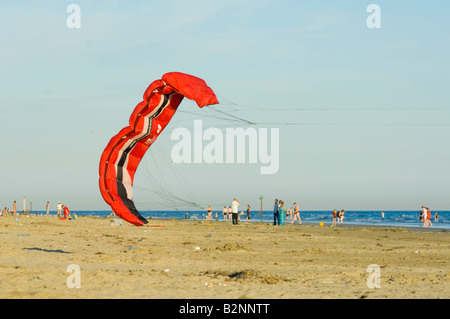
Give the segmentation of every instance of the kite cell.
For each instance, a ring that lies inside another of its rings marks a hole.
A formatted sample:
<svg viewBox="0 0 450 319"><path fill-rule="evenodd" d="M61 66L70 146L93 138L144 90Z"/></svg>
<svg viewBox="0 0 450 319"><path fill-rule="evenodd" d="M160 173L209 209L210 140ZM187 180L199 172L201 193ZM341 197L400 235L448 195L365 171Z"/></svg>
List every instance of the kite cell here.
<svg viewBox="0 0 450 319"><path fill-rule="evenodd" d="M186 74L177 72L165 73L160 80L156 80L149 85L144 94L143 101L136 106L129 119L129 125L121 130L109 142L102 154L99 167L99 186L102 196L106 202L119 217L135 225L140 226L149 222L137 211L132 198L132 189L135 172L142 158L148 149L161 133L170 121L184 97L195 101L200 108L207 105L218 104L216 96L210 87L202 79Z"/></svg>

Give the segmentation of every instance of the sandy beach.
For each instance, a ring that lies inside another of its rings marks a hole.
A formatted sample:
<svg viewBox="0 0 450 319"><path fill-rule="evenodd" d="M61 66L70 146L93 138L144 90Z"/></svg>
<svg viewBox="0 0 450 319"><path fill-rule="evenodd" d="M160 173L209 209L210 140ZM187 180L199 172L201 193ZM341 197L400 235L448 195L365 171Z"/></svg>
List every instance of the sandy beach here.
<svg viewBox="0 0 450 319"><path fill-rule="evenodd" d="M166 220L151 220L149 226L135 227L122 221L122 226L111 223L111 218L80 217L75 221L60 220L55 217L37 216L19 216L16 222L12 216L0 217L1 256L0 261L0 298L94 298L223 299L252 298L256 299L363 298L450 298L450 234L445 231L417 229L374 227L358 227L303 224L279 226L258 222L242 222L238 225L220 221ZM371 263L379 266L381 288L368 288L367 278L372 274L366 270ZM79 288L75 287L73 279L76 274L69 265L79 267Z"/></svg>

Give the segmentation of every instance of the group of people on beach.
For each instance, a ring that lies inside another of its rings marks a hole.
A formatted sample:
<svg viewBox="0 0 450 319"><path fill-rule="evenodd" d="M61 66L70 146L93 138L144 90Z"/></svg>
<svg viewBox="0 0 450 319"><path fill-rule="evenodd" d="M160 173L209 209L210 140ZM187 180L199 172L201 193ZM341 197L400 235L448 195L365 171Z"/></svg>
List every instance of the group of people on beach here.
<svg viewBox="0 0 450 319"><path fill-rule="evenodd" d="M232 220L232 224L238 224L240 221L240 215L243 215L242 211L241 214L238 213L238 208L240 204L236 197L235 199L234 197L232 204L227 208L225 205L222 211L223 217L224 220L228 220L230 219ZM206 219L212 220L212 210L211 206L208 206ZM251 213L250 205L247 205L247 220L251 220L250 211ZM217 213L216 211L215 218L217 218Z"/></svg>
<svg viewBox="0 0 450 319"><path fill-rule="evenodd" d="M13 209L11 209L6 207L5 206L3 210L0 209L0 216L12 216L10 215L16 216L17 212L16 202L14 200Z"/></svg>
<svg viewBox="0 0 450 319"><path fill-rule="evenodd" d="M239 202L235 197L232 203L228 208L225 205L222 211L223 219L224 221L228 220L232 220L233 225L234 224L238 224L241 220L241 216L244 215L244 212L238 213L238 207L240 206ZM251 220L251 209L250 205L247 205L246 214L246 220L249 221ZM211 206L209 206L207 212L208 210L208 215L207 219L212 219L211 216ZM217 217L217 212L216 214L216 219Z"/></svg>
<svg viewBox="0 0 450 319"><path fill-rule="evenodd" d="M286 209L284 201L282 200L275 199L274 205L273 209L274 219L273 225L278 225L282 226L284 225L284 221L288 218L292 218L293 219L291 223L292 225L297 219L300 225L302 222L300 217L300 213L298 204L294 202L293 207Z"/></svg>
<svg viewBox="0 0 450 319"><path fill-rule="evenodd" d="M293 207L287 208L286 209L284 201L275 199L274 210L274 225L279 225L283 226L286 219L292 218L291 225L297 220L300 225L302 222L300 216L300 212L298 204L294 202ZM251 220L251 206L247 204L246 214L242 210L240 214L238 208L240 205L238 200L235 198L230 206L224 206L222 213L224 221L231 220L233 224L238 224L241 220L241 216L246 215L246 220L249 221ZM207 213L205 217L208 220L212 220L212 208L210 204L206 211ZM217 211L214 216L217 220ZM262 213L261 210L256 216Z"/></svg>
<svg viewBox="0 0 450 319"><path fill-rule="evenodd" d="M299 206L295 201L292 207L286 208L284 200L275 199L273 209L273 225L278 225L283 226L287 219L292 219L291 224L293 224L298 220L298 224L302 224ZM247 222L251 220L251 208L249 204L247 207L246 214L242 210L239 214L238 209L240 204L236 198L235 198L230 206L224 206L222 213L224 221L231 220L233 224L238 224L242 215L246 215ZM344 218L345 210L340 210L339 212L335 209L332 215L332 226L336 226L337 223L343 223ZM207 213L205 217L208 220L213 220L213 215L212 217L213 211L210 204L206 210ZM214 216L217 220L217 211ZM256 216L262 213L260 212Z"/></svg>
<svg viewBox="0 0 450 319"><path fill-rule="evenodd" d="M294 202L293 207L286 209L284 201L276 199L274 206L274 225L279 225L283 226L286 219L292 218L292 225L297 219L299 224L303 223L302 222L300 216L300 212L298 204ZM241 220L241 216L246 215L246 220L249 221L251 220L251 206L247 204L246 214L243 210L239 213L240 202L235 198L230 206L224 206L222 213L224 221L231 220L234 225L238 224ZM212 220L212 209L210 204L207 209L207 215L204 217L208 220ZM217 211L214 217L217 218ZM259 212L256 216L257 216L263 212Z"/></svg>
<svg viewBox="0 0 450 319"><path fill-rule="evenodd" d="M0 216L17 216L18 212L17 211L17 205L16 201L13 202L13 206L12 210L11 208L4 207L4 208L2 211L0 208Z"/></svg>
<svg viewBox="0 0 450 319"><path fill-rule="evenodd" d="M238 208L240 204L236 198L235 197L232 203L228 208L225 205L222 211L224 221L225 220L232 220L233 224L237 224L240 220L240 216L244 214L242 211L239 215L238 210ZM210 204L207 209L207 213L205 217L208 221L213 219L212 214L212 208ZM247 205L247 220L251 220L250 211L250 205ZM218 214L216 211L215 216L216 220L218 218Z"/></svg>
<svg viewBox="0 0 450 319"><path fill-rule="evenodd" d="M422 206L421 209L419 219L422 223L423 221L423 227L430 227L432 226L431 219L431 212L429 208L424 206ZM438 214L436 211L435 216L435 222L439 221L438 220Z"/></svg>
<svg viewBox="0 0 450 319"><path fill-rule="evenodd" d="M234 198L232 203L229 207L228 210L226 206L225 205L222 212L224 220L227 220L231 218L232 222L232 224L238 224L240 220L240 214L238 213L239 201L235 198ZM209 205L207 209L207 212L206 219L211 220L212 220L212 209L210 205ZM247 205L247 220L251 220L250 213L250 205ZM217 220L217 213L216 211L215 217Z"/></svg>
<svg viewBox="0 0 450 319"><path fill-rule="evenodd" d="M332 225L330 226L336 226L336 223L343 223L344 216L345 212L343 209L338 212L337 211L335 208L332 214Z"/></svg>
<svg viewBox="0 0 450 319"><path fill-rule="evenodd" d="M13 207L14 208L10 209L6 207L2 210L0 208L0 216L15 216L23 214L28 215L30 214L30 212L25 210L21 212L17 212L17 204L15 200L13 203ZM61 202L60 201L57 205L57 217L63 219L72 219L69 209L65 206L61 204ZM47 201L46 206L46 216L50 216L50 205L49 201ZM73 214L73 218L76 219L76 214ZM37 215L37 213L34 214Z"/></svg>

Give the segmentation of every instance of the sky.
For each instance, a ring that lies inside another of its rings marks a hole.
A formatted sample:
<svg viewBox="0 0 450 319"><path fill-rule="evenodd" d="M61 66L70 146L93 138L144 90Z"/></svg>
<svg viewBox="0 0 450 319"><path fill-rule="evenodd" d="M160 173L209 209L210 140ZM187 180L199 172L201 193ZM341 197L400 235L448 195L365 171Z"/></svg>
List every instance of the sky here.
<svg viewBox="0 0 450 319"><path fill-rule="evenodd" d="M60 1L49 1L1 1L0 6L0 159L0 207L11 207L15 199L22 209L22 197L35 210L44 210L48 200L53 211L59 200L73 210L109 210L98 189L98 172L100 156L110 139L128 124L128 119L149 84L169 71L185 72L204 79L217 95L220 103L209 110L200 109L190 100L183 101L172 121L144 157L136 174L133 196L138 210L183 209L155 195L155 191L164 189L177 196L186 197L203 207L210 205L217 211L237 197L241 203L259 209L261 194L265 210L270 210L274 199L282 199L290 206L295 200L304 210L419 210L423 204L434 210L450 210L450 95L448 87L450 80L450 1L330 1L233 1ZM171 152L177 143L171 136L176 128L186 128L193 133L194 120L202 120L203 128L236 129L256 129L261 140L260 129L278 129L279 168L275 174L260 174L261 163L172 163ZM378 4L380 28L369 28L367 20L374 12L366 12L370 4ZM73 12L67 8L71 3L79 6L79 28L69 27ZM250 126L236 117L256 124Z"/></svg>

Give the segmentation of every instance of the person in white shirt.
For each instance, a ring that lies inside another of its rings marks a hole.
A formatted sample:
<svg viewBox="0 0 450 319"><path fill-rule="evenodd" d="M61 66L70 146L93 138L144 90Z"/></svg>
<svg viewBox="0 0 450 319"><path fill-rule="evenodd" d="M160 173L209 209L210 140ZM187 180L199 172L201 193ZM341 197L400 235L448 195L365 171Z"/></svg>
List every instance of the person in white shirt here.
<svg viewBox="0 0 450 319"><path fill-rule="evenodd" d="M234 199L231 206L232 210L232 223L234 224L238 224L238 211L239 203L237 199L235 197Z"/></svg>
<svg viewBox="0 0 450 319"><path fill-rule="evenodd" d="M60 201L57 206L57 216L60 217L61 217L62 205Z"/></svg>

